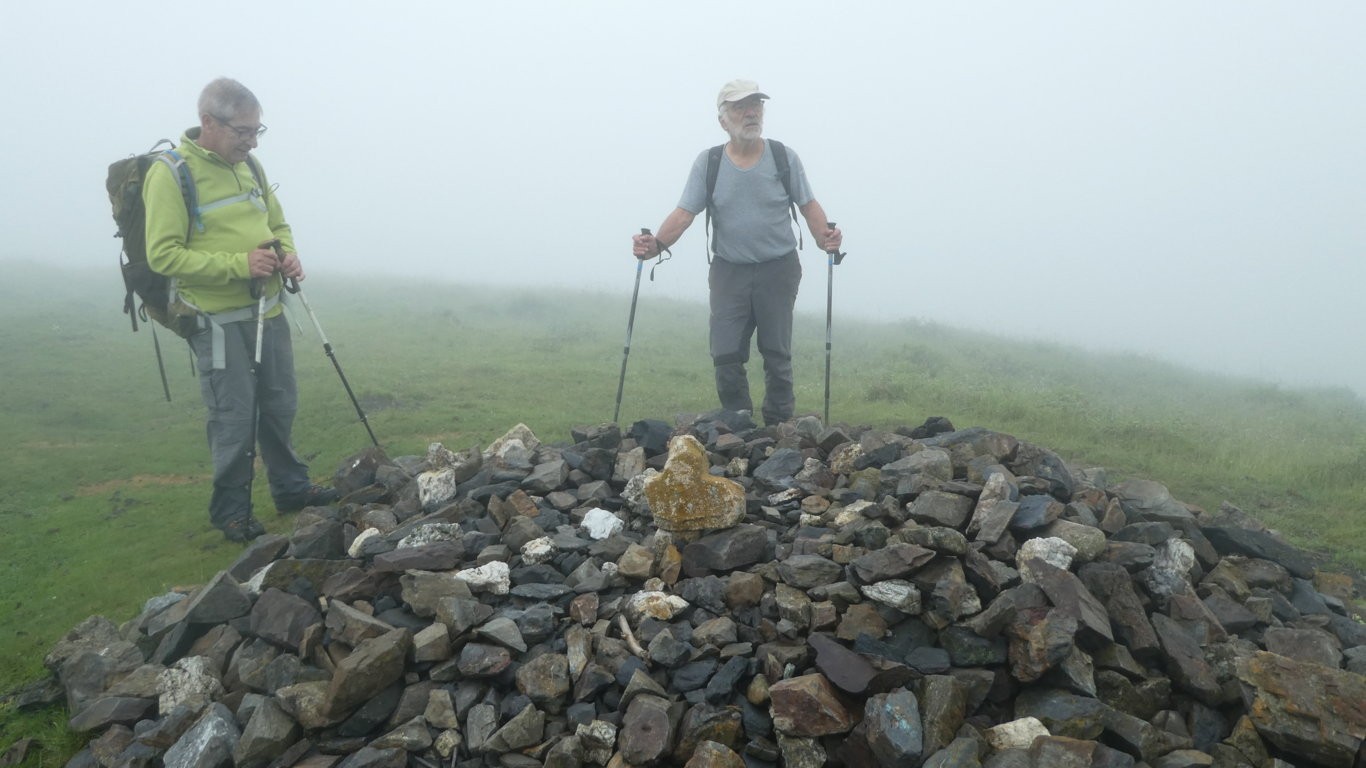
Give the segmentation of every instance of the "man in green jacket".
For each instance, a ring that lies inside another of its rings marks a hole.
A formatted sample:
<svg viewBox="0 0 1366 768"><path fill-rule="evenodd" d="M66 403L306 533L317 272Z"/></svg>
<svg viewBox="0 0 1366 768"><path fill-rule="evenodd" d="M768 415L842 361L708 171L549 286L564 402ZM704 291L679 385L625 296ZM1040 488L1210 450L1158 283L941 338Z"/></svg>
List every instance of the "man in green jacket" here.
<svg viewBox="0 0 1366 768"><path fill-rule="evenodd" d="M214 466L213 490L209 505L210 520L230 541L247 542L266 531L252 513L251 492L256 436L277 510L287 512L330 503L338 497L334 490L310 483L307 466L292 448L291 429L298 404L290 331L279 304L284 279L305 279L282 208L251 152L266 129L261 123L261 106L252 92L235 80L220 78L205 87L198 102L199 126L186 131L177 152L193 179L195 210L189 210L176 174L165 162L151 165L144 186L148 266L172 279L175 310L196 315L199 329L189 338L200 376L202 397L207 408L207 433ZM265 304L259 372L253 377L258 308ZM279 260L271 243L278 239L285 256ZM260 288L264 303L252 296L253 283Z"/></svg>

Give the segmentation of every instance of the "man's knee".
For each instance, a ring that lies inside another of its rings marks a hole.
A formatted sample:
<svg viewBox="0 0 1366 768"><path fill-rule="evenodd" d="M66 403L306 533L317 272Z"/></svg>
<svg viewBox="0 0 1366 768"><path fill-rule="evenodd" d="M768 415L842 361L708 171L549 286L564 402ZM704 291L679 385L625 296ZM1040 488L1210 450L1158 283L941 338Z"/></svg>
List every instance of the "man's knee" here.
<svg viewBox="0 0 1366 768"><path fill-rule="evenodd" d="M792 359L790 354L760 347L760 353L764 361L766 369L791 369Z"/></svg>
<svg viewBox="0 0 1366 768"><path fill-rule="evenodd" d="M714 355L713 358L714 367L719 368L736 365L742 365L748 361L748 354L744 352L738 352L719 355Z"/></svg>

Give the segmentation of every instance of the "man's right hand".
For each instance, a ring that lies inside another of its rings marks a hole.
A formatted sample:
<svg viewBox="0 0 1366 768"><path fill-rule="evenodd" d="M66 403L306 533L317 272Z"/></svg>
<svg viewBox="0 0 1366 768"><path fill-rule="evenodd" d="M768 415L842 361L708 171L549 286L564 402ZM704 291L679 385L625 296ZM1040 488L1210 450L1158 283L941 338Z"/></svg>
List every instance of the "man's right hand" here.
<svg viewBox="0 0 1366 768"><path fill-rule="evenodd" d="M249 276L254 279L267 277L275 273L278 267L277 257L273 249L269 247L259 247L248 253Z"/></svg>
<svg viewBox="0 0 1366 768"><path fill-rule="evenodd" d="M633 255L640 260L647 260L656 256L659 252L659 244L653 234L636 234L632 236L633 246Z"/></svg>

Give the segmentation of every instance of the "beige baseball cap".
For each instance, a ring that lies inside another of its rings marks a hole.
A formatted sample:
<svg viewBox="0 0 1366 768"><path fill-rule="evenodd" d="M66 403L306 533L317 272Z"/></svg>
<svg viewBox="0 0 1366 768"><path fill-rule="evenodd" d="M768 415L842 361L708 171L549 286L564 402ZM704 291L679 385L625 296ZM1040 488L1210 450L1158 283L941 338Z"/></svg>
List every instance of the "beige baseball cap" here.
<svg viewBox="0 0 1366 768"><path fill-rule="evenodd" d="M717 100L717 108L719 109L726 103L739 101L748 97L756 95L764 99L771 98L766 94L761 92L757 83L751 80L741 79L736 79L725 84L720 91Z"/></svg>

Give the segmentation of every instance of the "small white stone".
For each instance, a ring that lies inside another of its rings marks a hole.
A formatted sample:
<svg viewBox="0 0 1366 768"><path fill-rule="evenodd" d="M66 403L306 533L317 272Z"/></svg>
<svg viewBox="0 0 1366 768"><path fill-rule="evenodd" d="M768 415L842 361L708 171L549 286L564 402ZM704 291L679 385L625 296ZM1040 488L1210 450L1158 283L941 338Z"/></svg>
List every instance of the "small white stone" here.
<svg viewBox="0 0 1366 768"><path fill-rule="evenodd" d="M459 571L455 574L456 578L467 583L471 590L482 590L499 595L507 594L510 590L510 573L508 564L501 561L493 561L481 566Z"/></svg>
<svg viewBox="0 0 1366 768"><path fill-rule="evenodd" d="M444 758L450 758L461 745L463 742L463 738L460 732L455 729L449 729L441 732L434 741L434 747L438 753Z"/></svg>
<svg viewBox="0 0 1366 768"><path fill-rule="evenodd" d="M912 583L899 579L890 579L861 587L861 591L868 598L911 615L918 614L921 609L921 596L919 591Z"/></svg>
<svg viewBox="0 0 1366 768"><path fill-rule="evenodd" d="M430 523L417 528L397 543L396 549L405 549L442 541L458 541L463 534L458 524L450 523Z"/></svg>
<svg viewBox="0 0 1366 768"><path fill-rule="evenodd" d="M527 565L534 565L548 561L555 555L556 549L550 537L542 537L529 541L523 545L521 552L523 563Z"/></svg>
<svg viewBox="0 0 1366 768"><path fill-rule="evenodd" d="M507 468L521 468L526 469L532 466L531 460L534 454L520 439L513 438L508 440L500 445L492 460L495 465Z"/></svg>
<svg viewBox="0 0 1366 768"><path fill-rule="evenodd" d="M223 695L224 690L211 660L202 656L191 656L179 660L171 667L160 672L157 679L159 711L169 712L181 703L196 713Z"/></svg>
<svg viewBox="0 0 1366 768"><path fill-rule="evenodd" d="M348 549L348 555L352 558L360 558L363 545L369 540L380 536L378 529L372 528L368 528L359 533Z"/></svg>
<svg viewBox="0 0 1366 768"><path fill-rule="evenodd" d="M631 509L639 513L643 513L649 504L644 495L644 486L647 481L659 474L658 470L649 468L628 480L621 494L622 498Z"/></svg>
<svg viewBox="0 0 1366 768"><path fill-rule="evenodd" d="M1021 546L1016 555L1016 565L1024 582L1036 582L1035 575L1030 571L1028 564L1031 559L1040 559L1053 566L1063 570L1069 570L1077 553L1077 548L1063 539L1054 537L1027 539Z"/></svg>
<svg viewBox="0 0 1366 768"><path fill-rule="evenodd" d="M990 728L985 731L985 736L987 741L993 749L1000 751L1010 749L1028 749L1037 737L1051 735L1041 721L1031 716L1004 723Z"/></svg>
<svg viewBox="0 0 1366 768"><path fill-rule="evenodd" d="M677 614L687 609L690 605L687 601L676 595L667 594L661 591L642 591L631 596L627 601L624 607L628 619L635 623L646 617L653 618L663 621L669 621Z"/></svg>
<svg viewBox="0 0 1366 768"><path fill-rule="evenodd" d="M429 445L426 457L427 465L434 468L443 467L452 467L458 460L457 455L448 449L440 442L434 442Z"/></svg>
<svg viewBox="0 0 1366 768"><path fill-rule="evenodd" d="M588 511L583 518L582 526L593 540L603 540L621 531L624 527L623 521L610 511L599 508L595 508Z"/></svg>
<svg viewBox="0 0 1366 768"><path fill-rule="evenodd" d="M420 473L417 478L419 494L419 499L425 509L434 509L454 499L457 493L458 484L455 471L448 467L437 470Z"/></svg>
<svg viewBox="0 0 1366 768"><path fill-rule="evenodd" d="M540 448L541 442L530 428L523 423L519 423L501 437L496 440L485 449L484 454L485 459L499 455L505 445L514 440L518 441L526 449L534 452Z"/></svg>
<svg viewBox="0 0 1366 768"><path fill-rule="evenodd" d="M607 765L612 758L617 735L617 728L609 723L599 720L595 720L590 723L577 725L576 735L580 740L584 748L586 762L597 765Z"/></svg>

